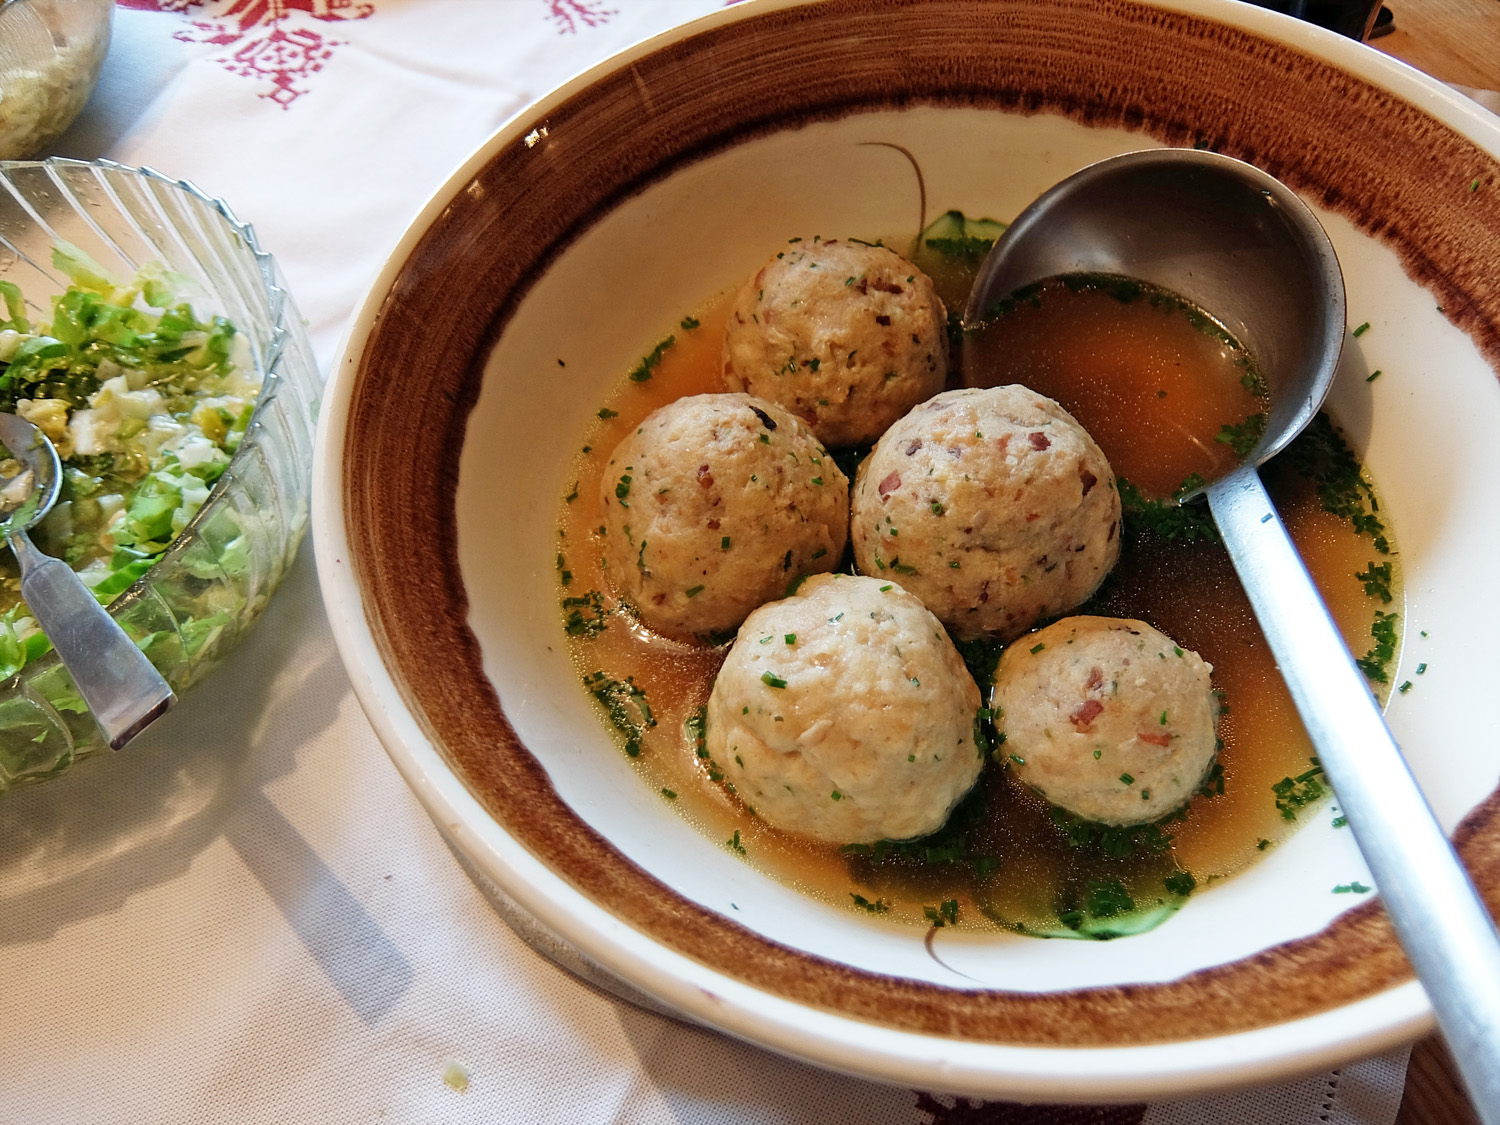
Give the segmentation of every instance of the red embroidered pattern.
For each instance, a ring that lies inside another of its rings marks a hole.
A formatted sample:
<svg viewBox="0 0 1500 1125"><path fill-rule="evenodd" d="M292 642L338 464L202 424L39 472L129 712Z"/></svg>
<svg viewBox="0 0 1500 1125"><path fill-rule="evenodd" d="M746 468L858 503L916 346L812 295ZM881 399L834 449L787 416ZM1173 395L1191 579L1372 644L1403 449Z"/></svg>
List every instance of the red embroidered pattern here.
<svg viewBox="0 0 1500 1125"><path fill-rule="evenodd" d="M308 91L304 82L319 70L343 41L328 38L307 23L308 19L327 22L368 18L375 11L375 2L354 0L115 0L120 7L185 14L215 2L223 6L205 19L196 19L173 37L181 41L237 48L216 60L232 73L269 82L269 89L260 95L286 108ZM617 14L617 9L605 7L601 0L543 0L560 35L602 25Z"/></svg>
<svg viewBox="0 0 1500 1125"><path fill-rule="evenodd" d="M550 16L561 34L576 33L578 26L593 27L601 25L618 13L613 9L606 9L595 0L548 0Z"/></svg>
<svg viewBox="0 0 1500 1125"><path fill-rule="evenodd" d="M368 18L374 11L374 2L362 3L355 0L231 0L221 10L211 13L212 18L193 20L188 28L175 33L174 39L237 48L216 60L232 73L269 82L269 89L260 95L285 108L306 92L305 80L319 70L342 41L326 37L312 26L302 26L307 19L327 22ZM205 6L213 0L116 0L121 7L183 13Z"/></svg>

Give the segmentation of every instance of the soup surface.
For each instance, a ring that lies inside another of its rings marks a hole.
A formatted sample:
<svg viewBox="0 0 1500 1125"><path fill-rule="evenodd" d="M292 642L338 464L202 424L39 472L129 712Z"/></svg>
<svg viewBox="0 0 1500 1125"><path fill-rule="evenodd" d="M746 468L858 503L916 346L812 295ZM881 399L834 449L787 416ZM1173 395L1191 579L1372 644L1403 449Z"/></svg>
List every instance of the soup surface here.
<svg viewBox="0 0 1500 1125"><path fill-rule="evenodd" d="M1193 474L1211 481L1236 465L1263 425L1264 384L1251 357L1213 319L1164 290L1119 277L1076 275L1028 287L1025 298L1005 301L1003 314L964 340L963 370L966 386L988 386L1021 383L1063 404L1105 450L1115 471L1151 498L1165 499Z"/></svg>
<svg viewBox="0 0 1500 1125"><path fill-rule="evenodd" d="M1304 731L1204 505L1178 508L1169 497L1187 478L1224 472L1252 445L1264 420L1262 386L1253 362L1212 319L1171 295L1116 278L1083 277L1051 282L1026 293L977 335L951 334L956 356L949 385L1023 383L1064 405L1096 438L1118 476L1126 514L1120 561L1097 594L1074 612L1144 619L1214 665L1213 684L1224 699L1218 765L1185 811L1154 824L1119 829L1086 822L1048 804L1011 776L1001 744L943 830L920 840L838 848L777 832L745 808L704 746L702 711L725 650L667 640L642 627L610 592L602 557L601 476L611 451L650 411L685 395L724 391L719 353L730 296L714 298L679 323L611 393L581 441L571 485L560 507L558 569L564 620L574 665L648 785L704 832L767 873L834 904L930 926L960 925L1046 936L1115 937L1152 927L1201 887L1239 871L1312 816L1336 817ZM1354 652L1378 689L1395 654L1397 579L1373 490L1333 425L1324 417L1264 471L1267 485ZM921 238L912 256L936 281L950 308L959 308L985 243L961 237ZM1002 646L978 642L959 646L985 694ZM850 476L865 450L835 451Z"/></svg>

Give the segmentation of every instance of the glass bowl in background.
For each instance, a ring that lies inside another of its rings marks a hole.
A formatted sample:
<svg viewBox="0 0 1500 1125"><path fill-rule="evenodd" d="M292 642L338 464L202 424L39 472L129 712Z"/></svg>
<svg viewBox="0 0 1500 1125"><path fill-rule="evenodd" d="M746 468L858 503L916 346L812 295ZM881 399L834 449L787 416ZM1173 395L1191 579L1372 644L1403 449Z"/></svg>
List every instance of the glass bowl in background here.
<svg viewBox="0 0 1500 1125"><path fill-rule="evenodd" d="M70 280L52 265L52 248L62 242L78 247L117 278L126 279L147 263L158 262L188 280L188 295L199 319L221 314L235 324L264 382L245 436L201 508L162 556L109 606L112 614L145 651L179 694L206 675L258 615L294 557L307 524L314 422L321 382L301 321L271 258L223 202L210 198L190 183L108 162L51 161L0 163L0 279L17 283L39 320L51 320L51 298L66 291ZM55 652L47 652L0 685L0 789L49 777L106 747Z"/></svg>
<svg viewBox="0 0 1500 1125"><path fill-rule="evenodd" d="M98 79L110 43L113 0L0 0L0 160L19 159L39 154L71 124L86 104Z"/></svg>

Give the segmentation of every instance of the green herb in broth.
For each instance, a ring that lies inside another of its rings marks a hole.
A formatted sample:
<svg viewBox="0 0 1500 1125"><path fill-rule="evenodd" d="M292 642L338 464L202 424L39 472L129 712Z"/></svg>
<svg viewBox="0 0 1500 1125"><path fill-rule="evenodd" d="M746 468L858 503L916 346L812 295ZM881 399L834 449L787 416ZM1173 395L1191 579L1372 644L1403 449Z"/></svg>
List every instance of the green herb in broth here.
<svg viewBox="0 0 1500 1125"><path fill-rule="evenodd" d="M1386 685L1389 680L1388 667L1395 658L1399 643L1397 624L1398 615L1377 610L1370 632L1376 644L1356 662L1368 679L1377 684Z"/></svg>
<svg viewBox="0 0 1500 1125"><path fill-rule="evenodd" d="M1263 435L1270 415L1262 411L1247 416L1243 422L1230 424L1226 422L1214 440L1228 445L1242 462L1252 451Z"/></svg>
<svg viewBox="0 0 1500 1125"><path fill-rule="evenodd" d="M1324 510L1349 521L1356 534L1370 538L1373 548L1382 555L1392 554L1384 523L1379 514L1378 498L1356 455L1326 413L1320 412L1298 438L1274 461L1269 463L1268 470L1275 472L1293 471L1313 481Z"/></svg>
<svg viewBox="0 0 1500 1125"><path fill-rule="evenodd" d="M645 356L634 370L630 372L629 378L634 382L643 382L651 379L653 369L659 366L664 353L676 343L675 336L669 335L657 344L652 352Z"/></svg>
<svg viewBox="0 0 1500 1125"><path fill-rule="evenodd" d="M564 597L561 603L565 616L564 630L568 636L587 637L596 636L606 628L608 612L599 591L591 590L582 595Z"/></svg>
<svg viewBox="0 0 1500 1125"><path fill-rule="evenodd" d="M601 670L583 677L584 686L601 705L611 724L624 738L624 750L629 757L637 757L642 751L645 732L658 725L644 691L636 685L633 677L628 676L622 681L614 678Z"/></svg>
<svg viewBox="0 0 1500 1125"><path fill-rule="evenodd" d="M967 296L984 258L1006 228L1006 223L987 218L970 218L960 211L951 210L941 215L922 231L912 245L912 261L933 279L938 293L948 309L947 335L951 354L958 355L964 332L962 321Z"/></svg>
<svg viewBox="0 0 1500 1125"><path fill-rule="evenodd" d="M1194 543L1199 542L1220 543L1220 535L1206 504L1180 504L1173 500L1159 500L1146 497L1127 479L1116 478L1127 529L1136 533L1148 533L1166 542ZM1197 484L1188 480L1178 493L1189 491Z"/></svg>
<svg viewBox="0 0 1500 1125"><path fill-rule="evenodd" d="M1285 820L1295 820L1302 809L1308 806L1320 803L1329 791L1323 779L1323 770L1316 756L1309 760L1311 768L1295 777L1287 776L1271 787L1276 798L1275 805Z"/></svg>
<svg viewBox="0 0 1500 1125"><path fill-rule="evenodd" d="M918 238L916 256L919 266L923 257L936 256L948 263L961 263L977 269L1008 225L993 219L971 219L959 210L949 210L942 215L921 232Z"/></svg>

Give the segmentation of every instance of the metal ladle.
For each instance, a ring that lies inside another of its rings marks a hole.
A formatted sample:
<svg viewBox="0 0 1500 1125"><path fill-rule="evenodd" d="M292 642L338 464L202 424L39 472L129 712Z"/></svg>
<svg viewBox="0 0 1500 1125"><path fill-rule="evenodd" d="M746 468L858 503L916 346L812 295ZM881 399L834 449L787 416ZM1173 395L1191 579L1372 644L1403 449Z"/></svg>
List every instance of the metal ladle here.
<svg viewBox="0 0 1500 1125"><path fill-rule="evenodd" d="M0 442L24 468L4 489L5 502L0 531L21 566L21 597L62 660L106 741L118 750L170 707L176 697L161 675L66 562L41 553L30 541L27 531L46 515L56 501L62 473L56 449L37 426L13 414L0 413Z"/></svg>
<svg viewBox="0 0 1500 1125"><path fill-rule="evenodd" d="M995 303L1026 284L1066 273L1122 274L1172 290L1220 319L1258 361L1269 388L1269 421L1259 442L1241 465L1181 499L1204 495L1265 636L1380 892L1392 924L1435 1009L1436 1016L1483 1122L1500 1125L1500 941L1494 923L1417 786L1364 680L1258 477L1257 467L1285 447L1316 416L1337 371L1346 328L1343 278L1330 241L1310 210L1283 184L1248 164L1203 150L1167 149L1129 153L1088 166L1043 194L1005 231L981 266L965 315L965 328L979 328Z"/></svg>

